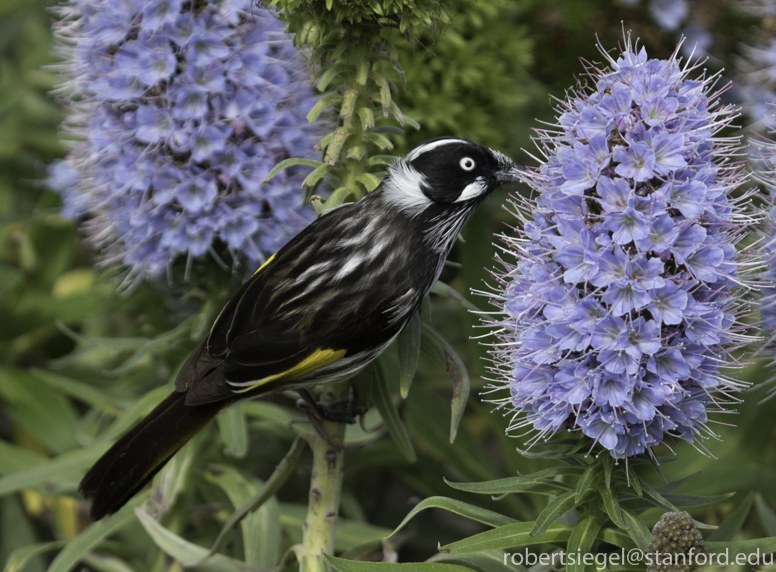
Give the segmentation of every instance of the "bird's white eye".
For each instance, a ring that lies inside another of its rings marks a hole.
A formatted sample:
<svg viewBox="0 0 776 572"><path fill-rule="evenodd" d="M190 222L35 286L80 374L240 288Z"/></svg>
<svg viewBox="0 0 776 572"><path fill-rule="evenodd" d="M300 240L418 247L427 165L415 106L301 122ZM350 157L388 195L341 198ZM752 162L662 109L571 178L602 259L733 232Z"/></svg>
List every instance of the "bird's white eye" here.
<svg viewBox="0 0 776 572"><path fill-rule="evenodd" d="M465 157L460 160L459 165L462 169L466 171L470 171L474 169L476 165L474 160L469 157Z"/></svg>

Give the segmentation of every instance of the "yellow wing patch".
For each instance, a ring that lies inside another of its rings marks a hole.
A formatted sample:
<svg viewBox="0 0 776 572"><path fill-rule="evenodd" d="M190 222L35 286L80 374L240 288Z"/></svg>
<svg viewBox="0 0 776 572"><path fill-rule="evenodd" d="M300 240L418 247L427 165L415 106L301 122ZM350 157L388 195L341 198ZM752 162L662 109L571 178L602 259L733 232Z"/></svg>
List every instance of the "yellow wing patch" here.
<svg viewBox="0 0 776 572"><path fill-rule="evenodd" d="M318 349L306 358L290 368L280 373L265 377L245 389L235 391L235 393L244 393L273 381L279 380L292 379L301 376L314 370L334 362L341 358L346 354L346 350Z"/></svg>
<svg viewBox="0 0 776 572"><path fill-rule="evenodd" d="M270 264L271 261L275 258L276 254L273 254L255 271L254 276L260 272L263 269Z"/></svg>

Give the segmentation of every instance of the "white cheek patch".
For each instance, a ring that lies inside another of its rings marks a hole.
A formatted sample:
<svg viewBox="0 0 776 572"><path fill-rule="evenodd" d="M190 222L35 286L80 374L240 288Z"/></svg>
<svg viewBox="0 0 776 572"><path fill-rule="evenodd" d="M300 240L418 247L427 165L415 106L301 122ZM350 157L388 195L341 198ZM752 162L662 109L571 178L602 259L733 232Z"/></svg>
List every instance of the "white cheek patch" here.
<svg viewBox="0 0 776 572"><path fill-rule="evenodd" d="M460 195L454 202L461 202L475 198L487 191L488 185L486 181L482 177L478 177L475 181L466 186Z"/></svg>
<svg viewBox="0 0 776 572"><path fill-rule="evenodd" d="M395 207L414 215L422 211L433 203L422 191L425 184L425 177L403 160L392 167L383 183L383 196L386 201Z"/></svg>

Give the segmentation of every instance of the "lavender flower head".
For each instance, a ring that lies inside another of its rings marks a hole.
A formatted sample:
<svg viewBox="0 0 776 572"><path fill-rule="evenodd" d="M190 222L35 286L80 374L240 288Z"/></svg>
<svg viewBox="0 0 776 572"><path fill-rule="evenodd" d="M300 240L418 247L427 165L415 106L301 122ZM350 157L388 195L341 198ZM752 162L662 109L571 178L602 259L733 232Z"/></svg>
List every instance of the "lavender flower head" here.
<svg viewBox="0 0 776 572"><path fill-rule="evenodd" d="M716 78L689 79L701 64L680 66L675 53L669 60L650 59L627 37L623 51L616 60L601 49L609 64L608 70L590 69L591 90L573 92L559 108L557 131L539 130L537 143L546 159L525 173L525 180L536 193L536 199L513 198L514 213L520 222L516 238L504 237L505 252L514 255L516 262L497 260L503 268L495 273L500 285L494 300L504 318L492 324L499 339L491 352L495 382L488 387L491 392L509 388L510 396L494 401L515 415L508 431L534 430L533 443L566 429L583 433L617 459L639 454L675 436L701 447L703 439L715 435L708 426L708 414L736 401L731 394L744 386L720 371L740 365L730 353L749 342L739 319L745 310L741 297L749 279L747 267L755 254L736 252L749 220L739 205L747 198L730 196L745 178L741 166L729 160L739 152L738 139L715 136L735 118L736 110L719 102L720 91L712 92Z"/></svg>
<svg viewBox="0 0 776 572"><path fill-rule="evenodd" d="M196 1L170 0L70 0L60 8L62 18L54 28L65 61L61 69L67 80L59 89L72 106L65 126L73 145L66 159L51 167L49 184L63 196L65 216L87 218L85 228L92 243L103 252L104 262L126 264L133 279L160 276L178 257L192 258L215 252L214 245L221 244L235 257L256 266L312 220L312 212L302 208L299 182L292 173L281 174L265 185L260 182L273 166L289 156L309 156L317 137L304 117L314 101L301 61L277 16L247 0Z"/></svg>

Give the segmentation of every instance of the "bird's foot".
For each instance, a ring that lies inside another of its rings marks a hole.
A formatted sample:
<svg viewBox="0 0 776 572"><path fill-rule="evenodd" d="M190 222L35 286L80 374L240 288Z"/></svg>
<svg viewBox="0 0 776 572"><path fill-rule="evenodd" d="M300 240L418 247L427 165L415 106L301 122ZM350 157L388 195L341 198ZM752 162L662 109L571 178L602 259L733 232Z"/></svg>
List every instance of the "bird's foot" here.
<svg viewBox="0 0 776 572"><path fill-rule="evenodd" d="M334 400L330 402L317 402L307 390L301 390L299 393L303 398L297 401L297 406L304 411L322 420L351 424L356 423L356 418L364 415L367 411L366 407L355 405L354 401L352 397Z"/></svg>

